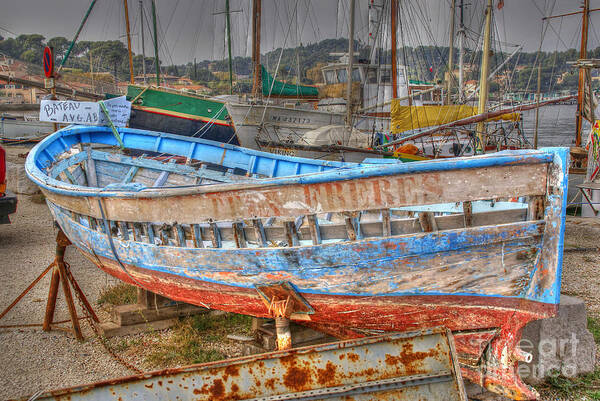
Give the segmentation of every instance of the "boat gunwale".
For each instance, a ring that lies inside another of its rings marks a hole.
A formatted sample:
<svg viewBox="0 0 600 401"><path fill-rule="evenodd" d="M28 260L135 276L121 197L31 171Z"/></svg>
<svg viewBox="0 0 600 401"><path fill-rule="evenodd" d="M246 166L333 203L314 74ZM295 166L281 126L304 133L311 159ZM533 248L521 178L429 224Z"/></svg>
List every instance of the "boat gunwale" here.
<svg viewBox="0 0 600 401"><path fill-rule="evenodd" d="M52 178L38 167L37 162L39 155L51 145L66 136L99 133L104 134L112 132L108 127L88 126L69 126L50 135L33 148L30 152L25 163L27 176L39 186L51 192L64 195L82 197L148 198L193 195L207 193L224 192L245 189L254 189L297 184L312 184L375 177L443 171L505 166L511 165L553 163L554 154L562 148L544 148L537 150L515 151L504 151L493 154L442 160L430 160L423 162L369 165L329 161L318 161L291 156L271 154L198 138L189 138L171 134L135 129L120 129L121 132L170 139L177 141L196 142L224 149L224 152L231 151L292 162L313 164L330 167L332 170L290 176L259 178L253 183L234 183L164 187L153 187L140 190L108 190L66 183ZM103 137L101 142L91 142L117 146L116 138L111 136L109 140ZM61 154L68 150L63 143Z"/></svg>

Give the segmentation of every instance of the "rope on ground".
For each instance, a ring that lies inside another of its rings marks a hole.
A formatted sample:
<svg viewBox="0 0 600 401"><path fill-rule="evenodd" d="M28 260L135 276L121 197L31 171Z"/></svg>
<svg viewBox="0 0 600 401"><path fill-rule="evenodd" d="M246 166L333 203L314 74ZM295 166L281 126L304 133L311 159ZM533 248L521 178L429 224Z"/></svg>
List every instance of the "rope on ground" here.
<svg viewBox="0 0 600 401"><path fill-rule="evenodd" d="M135 373L141 374L143 371L132 364L116 353L110 346L106 338L102 335L97 322L92 316L94 312L89 310L82 298L80 292L76 290L74 291L81 309L96 337L107 352L113 359ZM74 278L71 272L70 265L66 262L64 262L68 278L72 285L78 287Z"/></svg>

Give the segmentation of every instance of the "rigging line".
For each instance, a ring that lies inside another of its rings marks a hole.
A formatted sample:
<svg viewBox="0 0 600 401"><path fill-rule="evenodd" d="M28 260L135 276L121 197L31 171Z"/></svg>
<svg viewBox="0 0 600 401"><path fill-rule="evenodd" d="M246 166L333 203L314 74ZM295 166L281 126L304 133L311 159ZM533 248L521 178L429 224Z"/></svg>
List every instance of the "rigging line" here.
<svg viewBox="0 0 600 401"><path fill-rule="evenodd" d="M592 28L592 32L593 32L596 39L596 41L600 42L600 38L594 24L593 23L592 19L590 18L589 22L589 26Z"/></svg>
<svg viewBox="0 0 600 401"><path fill-rule="evenodd" d="M194 30L193 40L191 44L190 51L188 54L195 56L197 54L198 48L199 39L200 31L203 26L203 24L196 24L195 31ZM204 9L203 6L202 9Z"/></svg>
<svg viewBox="0 0 600 401"><path fill-rule="evenodd" d="M436 41L432 31L429 29L423 28L428 37L428 39L434 48L434 55L436 52L440 60L440 61L437 65L441 64L445 61L443 56ZM427 18L424 13L423 8L417 7L418 11L417 15L421 21L423 27L429 26ZM430 61L432 65L436 64L432 58ZM424 42L421 42L421 46L424 46ZM416 6L412 4L413 8Z"/></svg>
<svg viewBox="0 0 600 401"><path fill-rule="evenodd" d="M555 30L552 24L552 20L547 20L550 24L550 29L554 32L556 36L558 41L560 41L565 48L566 49L572 48L570 46L566 44L562 38L562 34L561 36L560 33ZM563 19L565 17L560 17L562 18L558 18L562 21ZM580 23L578 26L580 27ZM562 22L561 21L561 26L562 24Z"/></svg>
<svg viewBox="0 0 600 401"><path fill-rule="evenodd" d="M314 9L315 8L310 6L312 5L311 0L306 0L308 12L308 20L310 23L313 31L315 44L317 42L317 38L321 38L320 32L317 24L315 29L316 19L316 15ZM314 19L313 21L313 17L314 15Z"/></svg>
<svg viewBox="0 0 600 401"><path fill-rule="evenodd" d="M183 22L180 26L179 32L175 41L176 45L178 43L180 43L180 39L183 28L187 26L186 22L189 16L194 14L191 13L192 6L194 3L195 2L190 2L190 5L187 11ZM200 25L202 24L197 24Z"/></svg>
<svg viewBox="0 0 600 401"><path fill-rule="evenodd" d="M542 62L541 57L541 51L543 44L544 39L549 26L549 21L545 21L547 22L545 26L544 27L544 22L543 20L542 25L540 43L536 57L534 61L533 66L536 66L537 64ZM526 91L529 91L529 87L533 76L534 68L532 68L528 80L526 87ZM552 12L552 10L549 11Z"/></svg>
<svg viewBox="0 0 600 401"><path fill-rule="evenodd" d="M339 16L340 0L337 0L336 9L336 28L335 33L336 31L336 37L339 37Z"/></svg>
<svg viewBox="0 0 600 401"><path fill-rule="evenodd" d="M291 27L291 23L289 27L288 26L288 31L285 36L283 45L282 45L279 57L275 71L275 72L272 79L271 85L267 99L267 101L263 109L263 112L261 120L261 126L264 122L264 120L267 108L272 92L279 69L283 53L284 48L287 43L287 40L290 33Z"/></svg>

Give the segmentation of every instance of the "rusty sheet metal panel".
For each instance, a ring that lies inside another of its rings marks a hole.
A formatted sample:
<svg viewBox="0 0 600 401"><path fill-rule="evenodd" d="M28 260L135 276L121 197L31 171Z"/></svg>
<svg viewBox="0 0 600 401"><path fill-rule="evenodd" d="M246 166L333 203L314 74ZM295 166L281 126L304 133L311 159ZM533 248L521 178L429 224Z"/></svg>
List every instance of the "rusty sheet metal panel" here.
<svg viewBox="0 0 600 401"><path fill-rule="evenodd" d="M217 362L143 374L45 393L39 396L37 400L103 400L266 400L315 400L319 399L336 400L426 400L467 401L455 354L452 334L443 327L430 330L407 333L400 333L282 351Z"/></svg>

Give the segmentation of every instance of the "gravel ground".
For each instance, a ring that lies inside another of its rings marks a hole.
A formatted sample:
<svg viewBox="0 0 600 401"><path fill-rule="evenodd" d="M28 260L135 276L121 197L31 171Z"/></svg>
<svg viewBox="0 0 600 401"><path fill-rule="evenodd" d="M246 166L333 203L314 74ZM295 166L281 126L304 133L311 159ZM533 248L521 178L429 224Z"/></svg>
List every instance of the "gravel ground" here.
<svg viewBox="0 0 600 401"><path fill-rule="evenodd" d="M80 342L62 331L43 332L40 327L21 329L0 329L0 399L27 396L39 390L54 389L131 374L127 369L113 360L94 337L86 322L81 321L86 341ZM0 297L0 307L3 311L54 259L56 231L47 205L32 203L30 195L19 196L17 212L11 216L12 225L0 225L0 282L4 284ZM39 324L43 321L49 285L49 273L0 321L1 325ZM73 274L91 303L95 304L102 288L116 281L99 270L73 248L69 246L65 259L71 265ZM60 289L54 321L69 319L68 312ZM10 146L7 150L10 161L23 164L23 159L16 154L26 152L26 148ZM79 317L83 313L77 305Z"/></svg>
<svg viewBox="0 0 600 401"><path fill-rule="evenodd" d="M40 328L0 329L0 398L4 399L27 396L39 390L54 389L127 375L133 373L109 356L89 328L87 323L82 321L86 341L78 342L72 335L59 331L43 332ZM28 286L54 258L56 230L53 226L51 215L46 205L32 202L30 196L19 196L18 212L11 216L12 225L0 225L0 282L5 284L0 294L0 309L4 308ZM562 288L563 293L583 298L591 315L600 318L600 276L597 270L600 263L600 255L596 252L565 253ZM38 324L43 321L50 275L49 274L0 321L1 325ZM117 282L94 266L73 248L69 248L65 259L71 265L73 273L89 300L94 306L102 289ZM565 248L597 247L600 233L600 221L596 222L591 219L569 218L567 226ZM28 150L24 147L8 147L8 161L21 164L25 161L17 155ZM56 321L68 319L68 313L60 290L55 317ZM170 333L166 331L155 337L141 336L140 340L147 346L157 339ZM124 353L124 357L138 366L142 363L139 356ZM225 353L237 354L235 349L224 349ZM546 400L561 400L556 396L550 396ZM120 340L116 339L110 342L116 346ZM80 317L82 312L77 305Z"/></svg>

